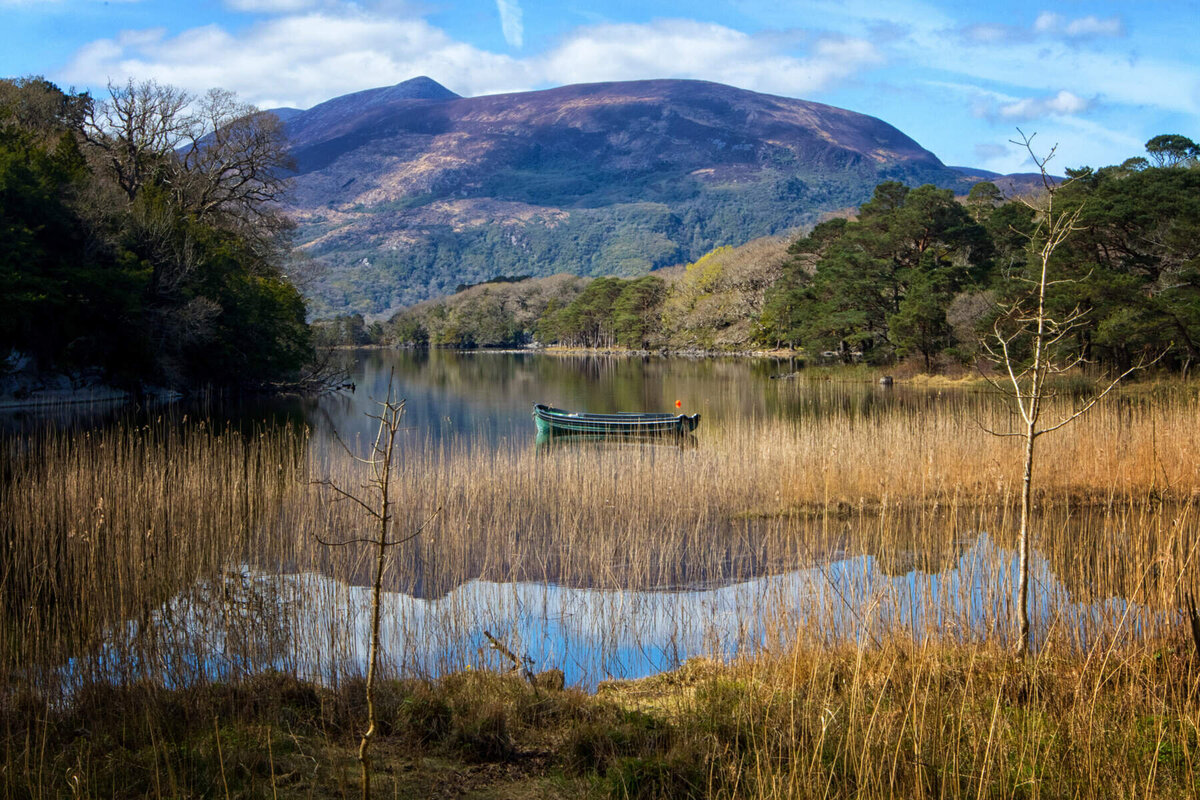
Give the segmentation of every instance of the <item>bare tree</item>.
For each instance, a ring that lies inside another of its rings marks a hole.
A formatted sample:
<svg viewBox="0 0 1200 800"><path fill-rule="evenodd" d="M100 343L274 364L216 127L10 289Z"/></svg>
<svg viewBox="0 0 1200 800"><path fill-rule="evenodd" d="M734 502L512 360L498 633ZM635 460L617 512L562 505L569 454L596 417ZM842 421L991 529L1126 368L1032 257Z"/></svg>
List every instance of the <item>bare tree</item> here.
<svg viewBox="0 0 1200 800"><path fill-rule="evenodd" d="M244 260L248 270L263 264L279 265L289 247L285 235L291 224L279 211L279 203L287 187L286 176L290 162L282 123L276 116L239 101L234 93L214 88L201 97L151 80L137 83L131 80L123 85L108 84L108 98L86 109L80 128L88 148L133 207L130 232L154 266L148 291L155 302L171 305L177 293L205 264L189 230L178 222L182 214L239 234L243 244L258 257ZM136 200L152 185L166 192L170 202L136 204Z"/></svg>
<svg viewBox="0 0 1200 800"><path fill-rule="evenodd" d="M239 101L233 92L214 88L199 98L177 88L152 81L136 83L131 80L122 86L108 85L109 99L94 105L83 120L82 133L131 202L155 181L169 189L178 209L205 219L278 229L280 222L277 206L287 188L287 172L291 166L283 124L276 116Z"/></svg>
<svg viewBox="0 0 1200 800"><path fill-rule="evenodd" d="M322 545L338 547L365 544L374 549L374 568L371 601L371 628L365 689L368 716L366 728L360 740L358 759L361 768L363 800L370 799L370 747L377 730L375 687L379 661L382 583L390 549L415 539L441 510L440 505L421 526L396 538L392 538L393 508L392 481L397 455L396 443L405 411L405 401L394 399L393 381L389 380L388 397L379 403L381 410L378 415L368 415L379 422L376 437L366 458L360 458L343 443L348 455L369 469L371 475L363 487L371 491L365 497L343 488L327 478L316 482L332 491L337 499L349 501L358 506L373 523L374 535L335 541L318 538Z"/></svg>
<svg viewBox="0 0 1200 800"><path fill-rule="evenodd" d="M1110 380L1102 389L1068 413L1047 421L1044 417L1046 403L1057 395L1048 380L1083 365L1084 355L1067 349L1068 337L1082 325L1087 311L1078 307L1059 317L1047 310L1047 290L1054 285L1071 281L1049 279L1053 255L1079 227L1083 204L1063 210L1057 194L1063 185L1052 180L1047 167L1057 147L1040 159L1033 149L1032 138L1019 130L1022 139L1013 142L1026 148L1041 172L1044 190L1039 197L1021 200L1034 212L1036 226L1030 237L1032 276L1020 276L1032 286L1024 296L1013 302L1001 305L990 337L982 342L986 356L1000 367L1008 381L992 383L1009 397L1021 420L1017 431L988 431L995 435L1023 439L1024 453L1019 540L1018 611L1019 635L1016 654L1026 656L1030 648L1029 593L1029 560L1035 445L1040 436L1056 431L1079 418L1107 396L1124 377L1153 363L1144 359Z"/></svg>
<svg viewBox="0 0 1200 800"><path fill-rule="evenodd" d="M286 171L293 165L287 150L283 124L275 115L240 102L234 92L213 88L197 102L191 129L179 152L181 171L184 178L176 188L180 204L203 218L219 212L242 219L263 220L274 214L276 206L286 189Z"/></svg>
<svg viewBox="0 0 1200 800"><path fill-rule="evenodd" d="M128 235L137 242L141 252L145 254L153 267L148 287L150 297L156 302L175 300L196 271L203 267L203 253L189 232L180 233L174 211L159 204L134 205L127 221Z"/></svg>
<svg viewBox="0 0 1200 800"><path fill-rule="evenodd" d="M171 169L174 151L194 135L195 117L188 111L194 97L181 89L159 84L153 80L135 83L131 78L124 86L108 83L108 99L94 104L83 119L82 131L85 139L98 154L131 202L151 182Z"/></svg>

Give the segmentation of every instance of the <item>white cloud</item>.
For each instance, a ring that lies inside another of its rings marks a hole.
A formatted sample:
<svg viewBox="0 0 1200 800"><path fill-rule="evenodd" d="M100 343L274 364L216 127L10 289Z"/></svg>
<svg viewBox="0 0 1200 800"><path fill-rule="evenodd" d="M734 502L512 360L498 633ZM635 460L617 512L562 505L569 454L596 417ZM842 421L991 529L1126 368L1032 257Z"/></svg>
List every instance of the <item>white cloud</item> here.
<svg viewBox="0 0 1200 800"><path fill-rule="evenodd" d="M969 40L974 42L988 44L1004 42L1012 38L1014 34L1014 28L1010 26L992 23L985 23L966 26L962 31L963 35Z"/></svg>
<svg viewBox="0 0 1200 800"><path fill-rule="evenodd" d="M1032 29L1040 33L1053 32L1061 28L1063 18L1058 14L1050 12L1042 12L1037 18Z"/></svg>
<svg viewBox="0 0 1200 800"><path fill-rule="evenodd" d="M342 93L395 83L425 73L457 91L473 93L505 90L527 82L518 63L506 56L489 53L454 40L422 20L390 19L346 8L339 13L315 12L266 20L234 35L215 25L191 29L179 35L133 42L130 34L99 40L79 49L61 77L76 84L101 85L110 78L119 82L127 77L152 78L197 92L216 86L236 90L245 100L266 106L283 105L306 107Z"/></svg>
<svg viewBox="0 0 1200 800"><path fill-rule="evenodd" d="M549 52L524 58L494 53L451 39L445 32L418 18L397 19L347 5L337 13L320 11L268 19L236 34L211 24L169 38L159 31L133 31L82 47L58 78L77 84L101 86L109 79L152 78L197 92L216 86L236 90L245 100L265 106L284 105L305 107L346 92L395 83L423 73L467 96L573 83L667 77L713 80L745 88L800 97L832 86L883 60L876 48L865 39L829 36L813 41L802 56L791 53L795 39L760 38L719 25L682 20L661 20L646 24L607 24L578 28Z"/></svg>
<svg viewBox="0 0 1200 800"><path fill-rule="evenodd" d="M961 83L930 81L926 85L942 88L970 98L969 104L974 116L1007 122L1015 122L1044 117L1064 117L1078 115L1095 108L1097 100L1084 98L1070 91L1062 90L1046 96L1033 98L1022 98L968 84Z"/></svg>
<svg viewBox="0 0 1200 800"><path fill-rule="evenodd" d="M120 31L116 39L116 44L121 48L136 48L152 46L161 41L166 35L166 28L152 28L148 29Z"/></svg>
<svg viewBox="0 0 1200 800"><path fill-rule="evenodd" d="M1124 27L1122 21L1116 17L1100 19L1093 15L1073 20L1068 24L1065 30L1068 36L1077 37L1102 36L1124 36Z"/></svg>
<svg viewBox="0 0 1200 800"><path fill-rule="evenodd" d="M1033 28L1035 32L1043 34L1062 35L1073 38L1116 37L1123 36L1125 32L1123 23L1118 16L1102 19L1092 15L1069 20L1058 14L1051 12L1043 12L1036 18Z"/></svg>
<svg viewBox="0 0 1200 800"><path fill-rule="evenodd" d="M713 80L760 91L799 96L821 90L883 60L875 47L862 38L830 37L817 40L806 56L798 57L770 46L763 39L719 25L685 20L661 20L645 25L623 24L603 24L580 29L544 58L539 71L546 79L561 83L665 77Z"/></svg>
<svg viewBox="0 0 1200 800"><path fill-rule="evenodd" d="M987 86L1011 87L1023 95L1054 94L1069 82L1071 91L1081 97L1103 97L1106 105L1125 105L1142 110L1148 109L1193 114L1200 112L1200 94L1194 65L1157 55L1134 57L1124 48L1114 47L1111 41L1080 47L1077 42L1056 38L1029 36L1001 41L971 41L963 37L963 28L937 31L923 30L892 50L889 60L934 69L960 83Z"/></svg>
<svg viewBox="0 0 1200 800"><path fill-rule="evenodd" d="M522 11L517 0L496 0L498 10L501 22L502 33L507 43L512 47L519 48L523 47L523 26Z"/></svg>
<svg viewBox="0 0 1200 800"><path fill-rule="evenodd" d="M940 145L933 150L945 159L958 147L960 152L952 157L953 163L966 163L1003 173L1029 171L1032 167L1023 148L1002 144L1013 137L1018 127L1037 136L1037 147L1039 154L1060 143L1062 162L1054 165L1054 170L1086 164L1097 166L1120 162L1129 155L1139 153L1147 136L1141 129L1142 118L1113 109L1110 103L1083 99L1070 92L1058 92L1038 98L1024 99L961 82L925 82L931 90L946 90L941 102L969 107L978 119L986 121L985 126L968 135L975 141L970 147ZM1086 112L1066 113L1077 109L1081 102L1087 104ZM959 121L958 126L963 132L971 127Z"/></svg>
<svg viewBox="0 0 1200 800"><path fill-rule="evenodd" d="M991 113L1003 119L1015 121L1029 120L1049 116L1063 116L1080 114L1092 107L1092 102L1063 89L1054 95L1040 98L1026 98L1002 104L995 108Z"/></svg>
<svg viewBox="0 0 1200 800"><path fill-rule="evenodd" d="M955 29L959 35L969 43L983 45L994 45L1011 43L1032 42L1039 38L1078 41L1101 38L1122 37L1125 33L1123 22L1117 17L1102 19L1092 16L1068 19L1059 14L1051 12L1041 12L1031 26L990 23L967 24Z"/></svg>

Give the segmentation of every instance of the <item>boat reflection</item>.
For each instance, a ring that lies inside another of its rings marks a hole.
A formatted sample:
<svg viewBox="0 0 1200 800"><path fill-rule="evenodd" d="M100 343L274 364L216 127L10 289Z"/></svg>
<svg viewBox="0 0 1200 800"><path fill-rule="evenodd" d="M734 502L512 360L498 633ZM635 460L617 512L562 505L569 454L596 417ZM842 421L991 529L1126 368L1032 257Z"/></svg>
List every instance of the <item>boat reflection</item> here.
<svg viewBox="0 0 1200 800"><path fill-rule="evenodd" d="M577 448L608 450L641 449L659 448L664 449L694 449L698 447L698 438L692 433L675 436L628 434L609 433L601 434L551 433L539 430L535 438L535 446L539 452Z"/></svg>

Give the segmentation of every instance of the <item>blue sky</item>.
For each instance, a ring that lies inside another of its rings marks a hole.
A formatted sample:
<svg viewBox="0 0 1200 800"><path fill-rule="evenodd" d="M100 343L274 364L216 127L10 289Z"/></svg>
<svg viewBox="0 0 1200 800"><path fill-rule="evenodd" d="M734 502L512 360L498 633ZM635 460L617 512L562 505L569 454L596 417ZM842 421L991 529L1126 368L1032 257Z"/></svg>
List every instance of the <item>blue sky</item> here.
<svg viewBox="0 0 1200 800"><path fill-rule="evenodd" d="M705 2L474 0L198 0L0 0L0 76L43 75L63 86L102 92L107 82L151 78L199 92L219 85L262 107L307 107L336 95L425 75L466 96L593 81L669 77L702 79L840 106L879 117L903 130L948 163L1012 172L1029 168L1026 155L1009 141L1019 128L1036 136L1041 149L1059 145L1055 167L1111 164L1141 153L1144 142L1158 133L1180 133L1200 141L1200 3L1195 0L980 2L833 0L709 0Z"/></svg>

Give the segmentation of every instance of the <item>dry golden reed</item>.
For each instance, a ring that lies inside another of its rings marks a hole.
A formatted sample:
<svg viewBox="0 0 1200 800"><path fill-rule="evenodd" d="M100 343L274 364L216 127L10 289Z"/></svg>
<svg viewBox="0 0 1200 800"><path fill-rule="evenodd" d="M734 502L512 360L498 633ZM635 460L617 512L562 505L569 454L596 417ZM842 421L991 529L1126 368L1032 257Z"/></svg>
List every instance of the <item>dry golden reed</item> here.
<svg viewBox="0 0 1200 800"><path fill-rule="evenodd" d="M929 796L979 797L1002 785L1006 796L1088 796L1083 788L1052 783L1056 760L1073 759L1071 775L1099 779L1120 748L1170 748L1170 781L1147 772L1160 756L1130 756L1119 795L1187 795L1200 719L1191 651L1177 610L1197 582L1198 402L1187 392L1156 400L1123 394L1064 431L1039 440L1035 578L1039 581L1038 655L1024 666L1010 661L1013 507L1019 488L1017 441L990 435L1010 422L1001 405L949 393L927 409L829 409L795 419L707 420L696 447L434 443L415 430L403 442L397 481L398 536L444 509L419 539L394 554L384 585L448 609L440 618L394 619L390 657L395 670L436 671L480 663L468 642L485 623L503 636L507 605L481 610L455 592L475 580L507 587L530 581L599 593L586 625L611 652L675 640L692 653L696 634L754 653L678 700L693 724L733 724L741 752L711 754L710 789L729 797L826 796L885 797L899 785ZM314 480L360 486L361 466L324 435L285 426L248 430L162 420L81 434L43 433L6 439L0 501L0 684L5 705L32 695L54 703L90 683L145 681L169 686L278 669L334 683L354 671L357 656L355 592L367 583L369 547L325 547L318 540L353 540L368 523ZM680 589L741 584L762 587L731 616L699 619L682 605L640 622L636 605ZM569 614L546 589L544 614ZM441 664L409 656L423 648L440 652ZM624 640L610 631L620 622L635 627ZM1121 714L1146 718L1121 728Z"/></svg>
<svg viewBox="0 0 1200 800"><path fill-rule="evenodd" d="M985 532L1001 554L983 583L994 596L973 597L945 627L1006 626L1005 547L1011 544L1012 508L1019 486L1016 440L992 436L1010 422L1001 406L950 396L924 414L897 408L868 414L834 409L796 421L737 419L705 425L697 447L481 445L431 442L414 431L403 444L398 482L397 533L414 529L443 507L427 534L395 555L386 587L435 599L471 580L535 581L602 590L665 589L736 582L825 563L862 552L887 574L941 573L957 565L967 543ZM153 626L172 597L190 597L192 616L213 594L238 596L216 606L234 622L263 623L284 600L247 594L248 576L321 572L347 585L366 585L367 547L324 548L318 540L353 540L364 523L357 510L310 481L324 477L351 488L362 482L359 466L341 447L297 429L216 430L207 423L153 425L11 439L5 446L10 478L3 487L5 643L9 669L101 652L108 671L123 663L124 626ZM1194 496L1200 485L1196 398L1182 395L1150 403L1134 395L1103 405L1070 429L1040 440L1037 473L1041 514L1034 544L1075 600L1125 598L1156 612L1177 608L1196 571ZM136 659L138 674L154 673L147 653ZM287 637L287 621L274 622L271 636ZM777 616L793 624L784 596ZM846 611L835 597L827 621Z"/></svg>

